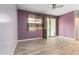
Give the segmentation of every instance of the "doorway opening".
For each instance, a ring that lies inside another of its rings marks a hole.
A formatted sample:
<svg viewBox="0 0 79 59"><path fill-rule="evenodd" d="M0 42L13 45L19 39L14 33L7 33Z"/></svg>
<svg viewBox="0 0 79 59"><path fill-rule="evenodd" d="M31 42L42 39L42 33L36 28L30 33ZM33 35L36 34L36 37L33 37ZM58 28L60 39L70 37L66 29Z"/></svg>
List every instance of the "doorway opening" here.
<svg viewBox="0 0 79 59"><path fill-rule="evenodd" d="M56 19L53 17L49 17L45 18L47 19L47 39L48 37L52 37L56 36Z"/></svg>

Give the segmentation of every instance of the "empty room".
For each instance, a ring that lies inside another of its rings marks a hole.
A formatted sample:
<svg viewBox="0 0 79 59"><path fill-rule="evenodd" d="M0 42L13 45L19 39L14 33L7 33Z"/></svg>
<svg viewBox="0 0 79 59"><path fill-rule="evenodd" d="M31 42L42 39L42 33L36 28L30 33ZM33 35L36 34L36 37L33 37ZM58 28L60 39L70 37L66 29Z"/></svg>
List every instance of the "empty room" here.
<svg viewBox="0 0 79 59"><path fill-rule="evenodd" d="M3 4L1 5L0 6L0 55L79 55L79 4Z"/></svg>

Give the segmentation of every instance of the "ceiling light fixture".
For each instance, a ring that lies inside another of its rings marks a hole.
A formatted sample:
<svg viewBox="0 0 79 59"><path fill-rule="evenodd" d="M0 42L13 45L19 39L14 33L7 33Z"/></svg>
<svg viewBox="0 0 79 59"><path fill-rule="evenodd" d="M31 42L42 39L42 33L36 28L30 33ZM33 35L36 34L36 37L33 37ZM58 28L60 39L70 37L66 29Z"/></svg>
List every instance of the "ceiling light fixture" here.
<svg viewBox="0 0 79 59"><path fill-rule="evenodd" d="M52 9L63 7L63 5L59 4L52 4Z"/></svg>

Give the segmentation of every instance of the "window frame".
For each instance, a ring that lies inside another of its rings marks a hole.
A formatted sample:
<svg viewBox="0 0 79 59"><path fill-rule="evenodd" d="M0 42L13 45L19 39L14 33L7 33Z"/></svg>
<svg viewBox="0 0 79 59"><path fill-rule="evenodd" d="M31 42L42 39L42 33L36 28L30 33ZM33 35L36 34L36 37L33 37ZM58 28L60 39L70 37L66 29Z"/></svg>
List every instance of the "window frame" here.
<svg viewBox="0 0 79 59"><path fill-rule="evenodd" d="M43 17L41 15L31 14L33 13L29 14L31 13L28 14L28 19L27 24L28 24L27 30L30 31L36 31L44 29L43 28L42 26L43 22L42 23ZM29 15L34 15L35 17L34 23L35 21L34 25L35 23L35 26L31 26L37 28L34 30L30 30L29 27L30 27L29 24L33 24L31 23L29 23ZM40 19L40 21L41 19L40 24L39 21L36 20Z"/></svg>

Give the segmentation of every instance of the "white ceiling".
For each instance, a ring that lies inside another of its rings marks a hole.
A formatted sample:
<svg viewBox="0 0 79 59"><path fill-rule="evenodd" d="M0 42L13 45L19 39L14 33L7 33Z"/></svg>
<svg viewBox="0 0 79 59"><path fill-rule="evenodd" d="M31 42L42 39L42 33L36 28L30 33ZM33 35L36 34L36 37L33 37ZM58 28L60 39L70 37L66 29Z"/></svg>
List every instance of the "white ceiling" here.
<svg viewBox="0 0 79 59"><path fill-rule="evenodd" d="M79 4L64 4L63 3L64 7L53 9L52 8L52 4L18 4L17 7L19 9L26 10L34 12L47 14L52 15L58 16L61 15L65 14L72 11L77 10L79 9Z"/></svg>

